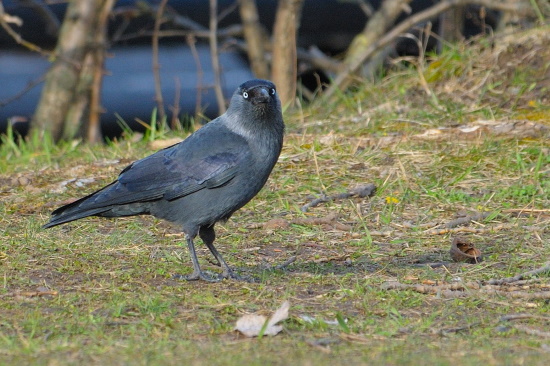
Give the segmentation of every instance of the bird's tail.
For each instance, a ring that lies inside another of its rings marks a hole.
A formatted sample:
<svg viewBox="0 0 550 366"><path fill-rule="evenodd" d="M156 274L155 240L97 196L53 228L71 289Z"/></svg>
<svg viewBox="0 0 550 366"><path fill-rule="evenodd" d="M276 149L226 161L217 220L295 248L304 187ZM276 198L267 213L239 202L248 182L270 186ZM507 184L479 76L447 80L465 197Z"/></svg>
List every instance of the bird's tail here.
<svg viewBox="0 0 550 366"><path fill-rule="evenodd" d="M43 226L44 229L59 225L86 217L90 216L99 215L109 210L111 208L107 207L83 208L80 205L89 197L86 197L69 204L61 207L52 212L52 216L48 222Z"/></svg>

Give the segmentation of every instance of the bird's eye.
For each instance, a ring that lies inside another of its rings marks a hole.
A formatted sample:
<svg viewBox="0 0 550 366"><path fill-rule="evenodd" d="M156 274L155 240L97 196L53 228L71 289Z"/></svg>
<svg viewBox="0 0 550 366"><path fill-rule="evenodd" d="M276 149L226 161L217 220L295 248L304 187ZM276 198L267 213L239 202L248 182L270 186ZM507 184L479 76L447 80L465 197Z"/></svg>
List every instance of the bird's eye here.
<svg viewBox="0 0 550 366"><path fill-rule="evenodd" d="M270 90L270 94L273 95L275 95L276 91L274 88L271 88Z"/></svg>
<svg viewBox="0 0 550 366"><path fill-rule="evenodd" d="M244 97L242 98L248 99L248 95L249 96L247 92L245 92L247 91L243 92L242 96Z"/></svg>

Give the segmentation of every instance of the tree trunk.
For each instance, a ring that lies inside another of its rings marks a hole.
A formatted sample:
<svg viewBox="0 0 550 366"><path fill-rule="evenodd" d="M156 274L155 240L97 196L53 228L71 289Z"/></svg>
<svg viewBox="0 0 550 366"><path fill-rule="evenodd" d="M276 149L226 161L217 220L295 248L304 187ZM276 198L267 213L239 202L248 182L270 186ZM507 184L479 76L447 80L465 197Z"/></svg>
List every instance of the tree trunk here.
<svg viewBox="0 0 550 366"><path fill-rule="evenodd" d="M217 4L217 0L210 0L209 34L209 41L212 65L214 73L214 87L218 108L219 115L223 114L226 109L224 96L222 91L221 80L221 71L219 59L217 36L218 23Z"/></svg>
<svg viewBox="0 0 550 366"><path fill-rule="evenodd" d="M276 16L273 34L272 80L277 86L279 96L283 105L293 105L296 93L297 65L296 37L303 1L304 0L279 0Z"/></svg>
<svg viewBox="0 0 550 366"><path fill-rule="evenodd" d="M114 4L114 0L106 0L86 1L74 0L69 3L62 26L55 51L55 59L46 76L46 81L37 108L33 117L32 128L50 133L55 141L72 139L79 135L84 133L83 123L89 119L91 115L96 114L87 125L87 138L97 141L99 132L99 95L101 84L107 17ZM96 103L91 105L90 99Z"/></svg>
<svg viewBox="0 0 550 366"><path fill-rule="evenodd" d="M444 47L444 42L451 43L455 43L460 40L464 39L463 32L465 16L465 6L458 6L443 13L439 16L439 33L440 39L438 42L438 52L442 51Z"/></svg>
<svg viewBox="0 0 550 366"><path fill-rule="evenodd" d="M269 73L268 64L265 55L265 46L264 48L265 37L263 29L259 21L258 13L255 0L239 0L239 6L241 21L243 25L244 37L247 44L247 51L252 70L254 74L257 78L266 79L269 77Z"/></svg>

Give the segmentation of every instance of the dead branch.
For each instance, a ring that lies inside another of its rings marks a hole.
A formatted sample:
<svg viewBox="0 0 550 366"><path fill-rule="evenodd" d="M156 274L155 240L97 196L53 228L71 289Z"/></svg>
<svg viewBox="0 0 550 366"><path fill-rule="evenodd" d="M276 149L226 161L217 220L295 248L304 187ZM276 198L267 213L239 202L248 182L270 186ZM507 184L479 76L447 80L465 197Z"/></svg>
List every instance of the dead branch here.
<svg viewBox="0 0 550 366"><path fill-rule="evenodd" d="M288 228L292 224L307 226L316 225L323 225L330 226L336 230L345 231L352 231L352 226L345 224L339 223L337 220L339 215L332 213L324 217L318 217L296 218L291 220L281 219L276 218L268 221L264 223L253 224L247 227L252 228L260 228L269 229Z"/></svg>
<svg viewBox="0 0 550 366"><path fill-rule="evenodd" d="M217 32L218 23L217 4L217 0L210 0L210 12L209 27L210 33L209 40L211 56L211 60L214 74L214 88L217 102L218 106L218 111L219 115L223 114L226 109L225 105L225 101L222 90L221 83L221 74L218 51Z"/></svg>
<svg viewBox="0 0 550 366"><path fill-rule="evenodd" d="M12 38L18 44L30 50L38 53L46 57L52 57L53 53L42 48L38 46L33 43L29 42L22 38L20 34L13 30L9 23L13 23L18 25L22 25L22 21L20 18L7 14L4 10L3 4L0 0L0 25Z"/></svg>
<svg viewBox="0 0 550 366"><path fill-rule="evenodd" d="M515 225L509 224L501 224L496 226L479 228L466 227L446 228L436 229L432 229L425 231L425 234L430 235L440 235L460 233L475 233L479 234L483 233L499 231L499 230L508 229Z"/></svg>
<svg viewBox="0 0 550 366"><path fill-rule="evenodd" d="M327 202L345 199L352 197L369 197L373 195L376 190L376 186L370 182L369 184L361 185L351 189L347 192L342 193L329 196L323 195L321 197L314 199L310 202L301 207L301 212L307 212L309 208L314 207L322 203Z"/></svg>
<svg viewBox="0 0 550 366"><path fill-rule="evenodd" d="M297 57L299 61L306 62L310 64L313 68L317 68L325 71L329 73L335 73L339 72L342 68L342 63L333 59L333 58L327 56L315 46L313 46L308 50L298 47L297 48Z"/></svg>
<svg viewBox="0 0 550 366"><path fill-rule="evenodd" d="M501 316L499 320L502 321L510 321L515 320L532 319L543 320L550 321L550 317L533 315L531 314L508 314L510 315L505 315Z"/></svg>
<svg viewBox="0 0 550 366"><path fill-rule="evenodd" d="M165 114L164 104L162 92L160 73L159 54L159 33L161 24L163 20L164 9L165 9L168 0L161 0L156 12L155 16L154 29L152 39L152 52L153 56L152 63L154 79L155 89L155 101L157 102L158 116L159 117L158 121L163 121Z"/></svg>
<svg viewBox="0 0 550 366"><path fill-rule="evenodd" d="M443 226L446 228L452 228L463 225L467 225L473 221L479 221L484 219L488 217L492 213L488 212L483 212L481 213L476 213L472 215L463 216L456 219L450 221Z"/></svg>
<svg viewBox="0 0 550 366"><path fill-rule="evenodd" d="M545 291L529 292L517 290L507 291L473 282L463 283L437 285L403 284L397 281L390 281L382 284L381 288L385 290L409 290L424 294L436 294L443 298L453 298L466 297L475 294L495 295L519 299L532 300L543 300L550 299L550 291Z"/></svg>
<svg viewBox="0 0 550 366"><path fill-rule="evenodd" d="M533 270L511 277L500 279L492 279L486 282L489 285L499 285L506 284L518 281L533 276L546 272L550 272L550 262L546 262L545 265L537 269Z"/></svg>
<svg viewBox="0 0 550 366"><path fill-rule="evenodd" d="M550 332L547 332L531 328L521 324L513 324L514 328L527 334L537 336L537 337L550 339Z"/></svg>
<svg viewBox="0 0 550 366"><path fill-rule="evenodd" d="M505 297L509 297L518 299L533 300L541 300L550 299L550 291L540 291L531 293L524 291L504 291L491 288L482 288L478 292L490 295L496 295Z"/></svg>
<svg viewBox="0 0 550 366"><path fill-rule="evenodd" d="M285 269L284 268L291 264L295 262L297 258L297 256L291 256L291 257L282 263L279 264L273 267L276 269L279 270Z"/></svg>

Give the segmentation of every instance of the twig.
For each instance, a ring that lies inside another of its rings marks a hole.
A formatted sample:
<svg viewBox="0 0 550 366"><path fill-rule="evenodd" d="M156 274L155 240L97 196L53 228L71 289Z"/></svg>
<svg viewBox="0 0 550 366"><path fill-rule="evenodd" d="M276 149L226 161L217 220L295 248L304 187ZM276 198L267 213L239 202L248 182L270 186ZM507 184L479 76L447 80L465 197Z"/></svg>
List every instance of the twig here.
<svg viewBox="0 0 550 366"><path fill-rule="evenodd" d="M210 13L209 26L210 32L209 41L211 57L212 66L214 74L214 88L217 102L218 106L218 112L221 116L225 111L225 101L222 90L221 85L221 75L218 51L217 34L218 19L217 18L217 0L210 0Z"/></svg>
<svg viewBox="0 0 550 366"><path fill-rule="evenodd" d="M541 273L548 272L550 272L550 262L547 262L545 265L537 269L533 270L511 277L500 279L492 279L486 282L487 284L492 285L500 285L515 282L521 280L522 280L528 277L537 275Z"/></svg>
<svg viewBox="0 0 550 366"><path fill-rule="evenodd" d="M0 107L2 107L9 104L14 101L20 98L35 87L36 86L41 83L45 80L45 75L41 75L40 77L34 80L31 80L25 87L25 88L16 94L12 96L0 101Z"/></svg>
<svg viewBox="0 0 550 366"><path fill-rule="evenodd" d="M180 107L181 82L180 81L179 77L176 76L174 81L175 83L174 103L175 104L170 108L172 113L171 124L171 129L175 130L177 127L179 121Z"/></svg>
<svg viewBox="0 0 550 366"><path fill-rule="evenodd" d="M329 196L323 195L321 197L314 199L310 202L302 206L301 209L302 212L307 212L309 208L314 207L322 203L332 201L345 199L356 196L359 197L367 197L371 196L375 193L376 189L375 185L371 183L362 185L356 187L352 189L347 192L333 195Z"/></svg>
<svg viewBox="0 0 550 366"><path fill-rule="evenodd" d="M154 30L152 38L152 48L153 58L152 63L155 87L155 100L157 103L159 117L158 121L163 121L165 114L160 75L159 52L159 34L160 28L163 18L163 14L168 0L161 0L156 13L155 17Z"/></svg>
<svg viewBox="0 0 550 366"><path fill-rule="evenodd" d="M436 229L432 229L425 231L425 234L430 235L441 235L457 233L477 233L477 234L497 231L510 228L514 225L511 224L502 224L492 227L477 228L467 227L448 228Z"/></svg>
<svg viewBox="0 0 550 366"><path fill-rule="evenodd" d="M273 267L276 269L281 270L288 266L289 265L295 262L297 258L297 256L291 256L291 257L282 263L279 264Z"/></svg>
<svg viewBox="0 0 550 366"><path fill-rule="evenodd" d="M22 38L20 34L13 30L9 23L18 23L22 22L20 18L11 16L5 12L2 2L0 0L0 25L15 41L17 43L32 51L34 51L42 55L47 57L51 57L54 53L46 50L38 46L33 43L29 42Z"/></svg>
<svg viewBox="0 0 550 366"><path fill-rule="evenodd" d="M529 314L508 314L510 315L505 315L501 316L499 320L502 321L522 320L523 319L534 319L550 321L550 317L540 316Z"/></svg>
<svg viewBox="0 0 550 366"><path fill-rule="evenodd" d="M531 300L543 300L550 299L550 291L540 291L531 293L524 291L504 291L491 288L482 288L478 292L492 295L496 295L514 298L518 299Z"/></svg>
<svg viewBox="0 0 550 366"><path fill-rule="evenodd" d="M514 324L513 327L518 330L528 334L536 336L542 338L550 338L550 332L547 332L531 328L521 324Z"/></svg>
<svg viewBox="0 0 550 366"><path fill-rule="evenodd" d="M335 214L330 214L326 216L319 218L298 218L294 219L289 223L299 225L332 225L336 229L343 231L349 231L353 228L348 225L339 223L336 221L339 215Z"/></svg>
<svg viewBox="0 0 550 366"><path fill-rule="evenodd" d="M472 215L463 216L456 219L450 221L446 224L443 226L446 228L452 228L463 225L466 225L473 221L479 221L484 219L490 216L492 214L489 212L484 212L480 213L476 213Z"/></svg>
<svg viewBox="0 0 550 366"><path fill-rule="evenodd" d="M40 15L40 18L44 21L46 33L52 36L57 36L60 28L60 23L58 19L53 12L47 5L44 1L28 0L19 0L20 4L28 8L32 9L32 11Z"/></svg>
<svg viewBox="0 0 550 366"><path fill-rule="evenodd" d="M201 113L202 98L203 86L203 78L204 74L202 68L200 60L196 47L196 40L194 36L190 35L186 36L186 41L191 50L191 52L197 68L197 84L196 89L197 91L195 107L195 122L198 122L199 117Z"/></svg>
<svg viewBox="0 0 550 366"><path fill-rule="evenodd" d="M485 286L481 286L477 283L473 282L439 285L434 286L415 284L405 284L395 281L391 281L382 284L381 288L385 290L410 290L424 294L436 294L443 298L460 298L469 296L474 293L491 295L495 295L527 300L543 300L550 299L550 291L540 291L531 293L524 291L505 291Z"/></svg>

